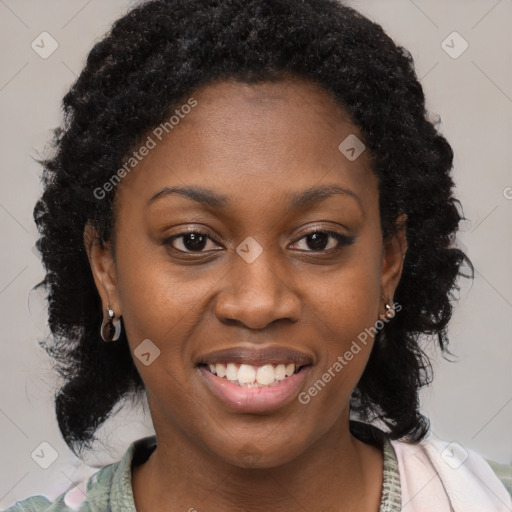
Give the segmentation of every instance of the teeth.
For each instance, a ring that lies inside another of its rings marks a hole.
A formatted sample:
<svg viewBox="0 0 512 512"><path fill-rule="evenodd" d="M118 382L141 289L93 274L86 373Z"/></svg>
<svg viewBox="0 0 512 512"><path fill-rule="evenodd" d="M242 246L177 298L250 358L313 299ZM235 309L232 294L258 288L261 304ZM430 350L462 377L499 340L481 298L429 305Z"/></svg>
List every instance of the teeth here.
<svg viewBox="0 0 512 512"><path fill-rule="evenodd" d="M285 379L286 375L285 365L283 364L278 364L275 370L275 376L276 380L281 381Z"/></svg>
<svg viewBox="0 0 512 512"><path fill-rule="evenodd" d="M256 380L258 384L264 385L268 385L274 382L275 378L275 371L273 366L269 364L263 366L258 368L256 375Z"/></svg>
<svg viewBox="0 0 512 512"><path fill-rule="evenodd" d="M240 386L247 387L266 387L278 384L286 378L291 376L295 373L296 367L295 363L286 364L266 364L262 366L255 366L247 364L242 364L228 363L226 364L219 363L208 365L211 373L221 378L225 378L231 382Z"/></svg>
<svg viewBox="0 0 512 512"><path fill-rule="evenodd" d="M216 372L212 372L215 373L220 377L222 378L226 376L226 369L225 365L221 364L217 364L212 366L215 366Z"/></svg>
<svg viewBox="0 0 512 512"><path fill-rule="evenodd" d="M252 366L245 364L241 364L238 373L238 379L239 385L246 385L244 384L254 383L256 376L256 372Z"/></svg>
<svg viewBox="0 0 512 512"><path fill-rule="evenodd" d="M225 377L229 380L232 381L236 381L238 378L238 369L236 365L232 363L228 363L230 364L227 364Z"/></svg>

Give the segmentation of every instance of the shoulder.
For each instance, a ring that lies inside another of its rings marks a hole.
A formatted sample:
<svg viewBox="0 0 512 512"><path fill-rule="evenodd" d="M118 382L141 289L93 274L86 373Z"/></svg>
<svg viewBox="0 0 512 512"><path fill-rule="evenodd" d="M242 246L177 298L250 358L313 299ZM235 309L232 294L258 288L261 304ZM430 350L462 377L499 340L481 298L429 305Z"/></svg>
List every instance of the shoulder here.
<svg viewBox="0 0 512 512"><path fill-rule="evenodd" d="M104 467L91 476L84 480L74 483L64 492L51 501L47 496L39 495L32 496L16 502L10 507L2 512L70 512L74 511L87 512L100 509L103 512L110 511L109 503L112 480L119 463L115 463Z"/></svg>
<svg viewBox="0 0 512 512"><path fill-rule="evenodd" d="M9 508L4 510L4 512L37 512L46 511L51 504L48 498L43 496L37 495L39 496L33 496L17 502Z"/></svg>
<svg viewBox="0 0 512 512"><path fill-rule="evenodd" d="M399 441L391 441L398 461L404 504L408 500L424 507L428 505L459 508L466 511L489 510L511 510L512 500L510 493L510 484L512 476L512 466L492 463L494 467L475 451L464 448L460 443L435 440L430 438L419 443L410 443Z"/></svg>
<svg viewBox="0 0 512 512"><path fill-rule="evenodd" d="M81 481L73 484L53 501L43 495L33 496L17 502L2 512L69 512L73 511L86 512L111 512L112 504L122 510L135 510L131 484L131 470L132 462L137 463L146 458L156 445L156 436L152 435L133 441L128 448L120 461L107 465Z"/></svg>

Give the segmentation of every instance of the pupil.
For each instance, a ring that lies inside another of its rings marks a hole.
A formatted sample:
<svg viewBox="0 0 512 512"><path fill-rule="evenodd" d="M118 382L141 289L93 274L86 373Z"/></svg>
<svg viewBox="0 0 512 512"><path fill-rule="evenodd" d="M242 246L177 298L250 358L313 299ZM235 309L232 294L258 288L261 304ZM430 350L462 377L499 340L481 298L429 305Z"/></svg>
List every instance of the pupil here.
<svg viewBox="0 0 512 512"><path fill-rule="evenodd" d="M323 250L328 245L328 241L329 235L326 233L313 233L307 237L309 248L315 250Z"/></svg>
<svg viewBox="0 0 512 512"><path fill-rule="evenodd" d="M205 246L207 237L201 234L197 233L190 233L185 236L183 242L187 250L194 251L201 251ZM192 243L188 243L189 240Z"/></svg>

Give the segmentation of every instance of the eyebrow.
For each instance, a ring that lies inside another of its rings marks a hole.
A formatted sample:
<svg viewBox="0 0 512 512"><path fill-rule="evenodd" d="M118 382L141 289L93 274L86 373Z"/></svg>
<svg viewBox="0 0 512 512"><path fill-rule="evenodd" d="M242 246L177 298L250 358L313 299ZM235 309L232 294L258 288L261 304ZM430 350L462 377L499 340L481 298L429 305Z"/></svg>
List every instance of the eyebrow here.
<svg viewBox="0 0 512 512"><path fill-rule="evenodd" d="M342 195L355 199L362 211L362 205L359 197L351 190L340 186L336 184L328 184L310 188L292 195L290 199L287 211L302 209L313 206L334 195ZM155 194L148 200L146 206L148 206L156 201L174 194L179 194L214 209L223 209L231 204L229 197L201 187L185 187L175 186L173 187L166 187Z"/></svg>

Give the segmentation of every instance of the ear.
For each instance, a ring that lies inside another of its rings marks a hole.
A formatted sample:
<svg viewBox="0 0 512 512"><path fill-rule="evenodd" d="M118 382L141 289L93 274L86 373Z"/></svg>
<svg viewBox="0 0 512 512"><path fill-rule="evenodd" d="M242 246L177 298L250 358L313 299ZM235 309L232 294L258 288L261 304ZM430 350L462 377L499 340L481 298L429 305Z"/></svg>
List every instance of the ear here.
<svg viewBox="0 0 512 512"><path fill-rule="evenodd" d="M381 279L381 290L384 297L385 301L392 299L401 277L403 267L403 263L407 249L406 230L407 215L403 214L397 218L395 224L396 228L395 232L384 240Z"/></svg>
<svg viewBox="0 0 512 512"><path fill-rule="evenodd" d="M117 318L122 315L117 284L117 277L114 260L111 252L110 243L103 244L96 229L88 222L84 230L84 242L96 287L101 298L103 311L106 311L108 304L113 310Z"/></svg>

